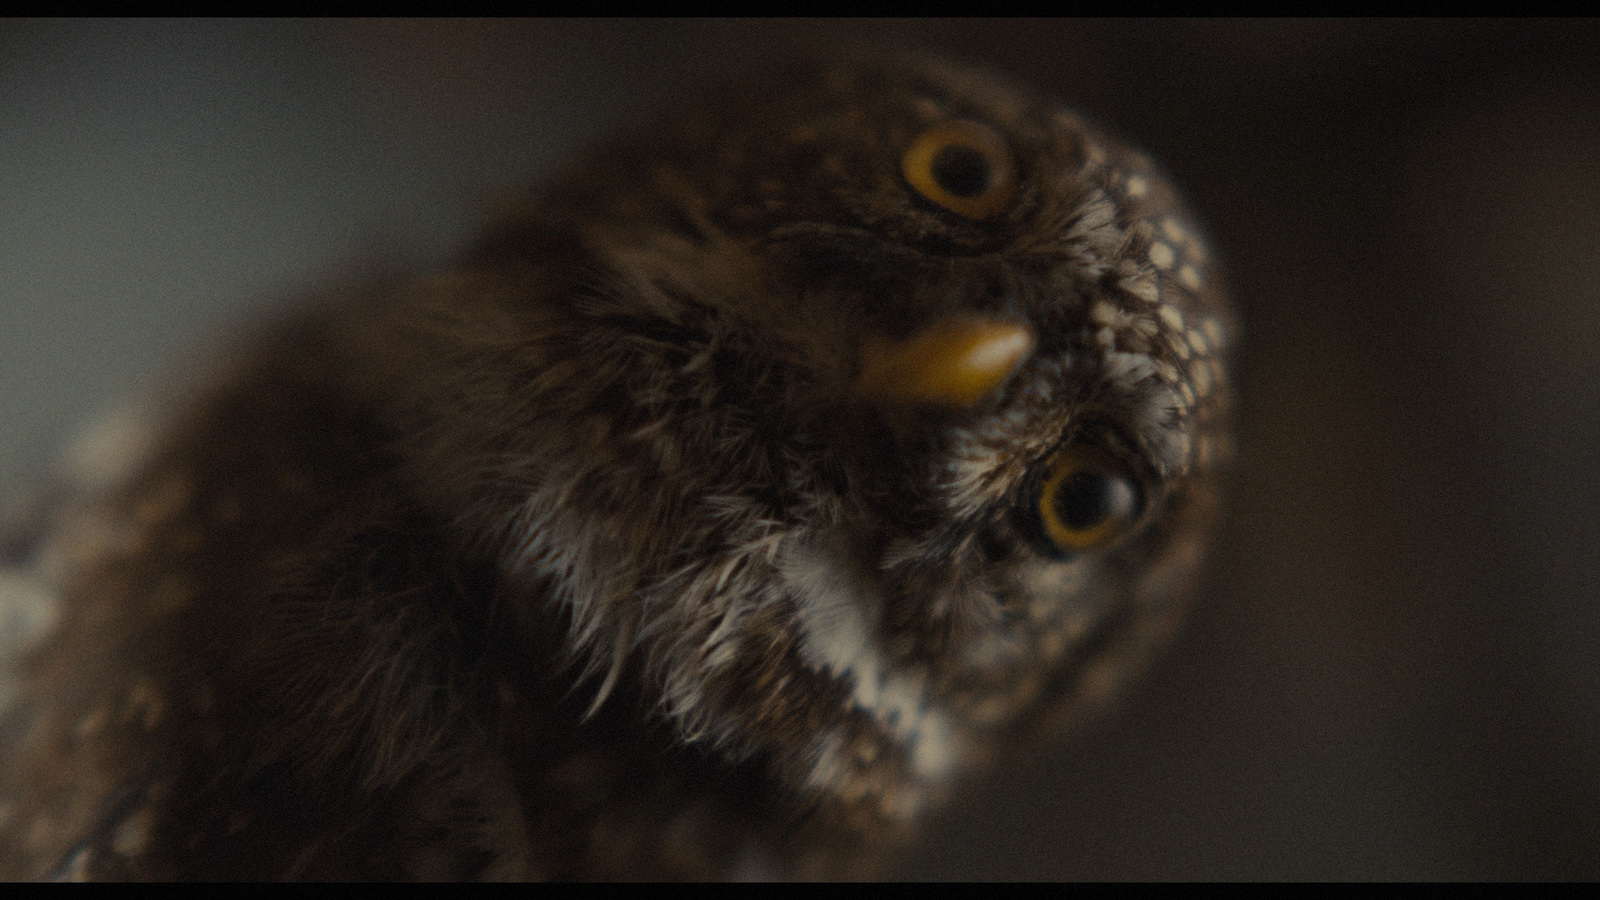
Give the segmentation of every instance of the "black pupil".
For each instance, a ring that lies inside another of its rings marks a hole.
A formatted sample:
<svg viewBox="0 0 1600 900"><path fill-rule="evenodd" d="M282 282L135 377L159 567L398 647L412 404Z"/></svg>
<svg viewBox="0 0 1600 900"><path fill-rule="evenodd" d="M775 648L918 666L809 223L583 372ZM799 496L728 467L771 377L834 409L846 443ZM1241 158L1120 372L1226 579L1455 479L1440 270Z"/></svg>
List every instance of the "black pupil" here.
<svg viewBox="0 0 1600 900"><path fill-rule="evenodd" d="M1072 530L1087 530L1099 526L1112 517L1133 518L1138 500L1132 485L1124 479L1100 472L1084 471L1067 476L1058 484L1053 502L1057 519Z"/></svg>
<svg viewBox="0 0 1600 900"><path fill-rule="evenodd" d="M933 178L941 188L953 195L964 198L977 196L988 190L991 184L993 172L988 160L983 153L974 148L957 144L944 147L934 155L931 165Z"/></svg>

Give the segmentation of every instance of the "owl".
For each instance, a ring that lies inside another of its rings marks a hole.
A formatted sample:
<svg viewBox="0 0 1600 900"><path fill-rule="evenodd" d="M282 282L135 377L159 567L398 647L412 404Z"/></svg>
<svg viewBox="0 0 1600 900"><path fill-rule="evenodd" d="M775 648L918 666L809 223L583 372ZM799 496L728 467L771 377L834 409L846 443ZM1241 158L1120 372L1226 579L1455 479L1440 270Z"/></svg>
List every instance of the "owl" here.
<svg viewBox="0 0 1600 900"><path fill-rule="evenodd" d="M1227 361L1237 328L1197 224L1151 161L1048 98L994 76L913 53L848 53L720 92L588 155L497 220L449 267L334 290L242 340L197 386L118 423L81 453L57 497L0 542L8 662L0 692L0 875L10 879L400 879L840 878L873 876L958 787L1097 710L1171 633L1190 594L1227 448Z"/></svg>

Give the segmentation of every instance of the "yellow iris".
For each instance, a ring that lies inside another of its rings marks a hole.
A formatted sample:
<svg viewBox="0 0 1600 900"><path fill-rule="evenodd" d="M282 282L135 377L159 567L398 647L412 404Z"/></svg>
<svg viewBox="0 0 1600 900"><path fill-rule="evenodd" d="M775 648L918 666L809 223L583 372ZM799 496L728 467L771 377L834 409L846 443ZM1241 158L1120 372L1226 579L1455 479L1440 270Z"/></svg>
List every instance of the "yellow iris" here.
<svg viewBox="0 0 1600 900"><path fill-rule="evenodd" d="M906 182L923 197L953 212L972 219L988 219L1004 211L1016 192L1016 167L1011 149L993 129L980 123L966 120L956 120L933 125L918 136L902 158L902 173Z"/></svg>
<svg viewBox="0 0 1600 900"><path fill-rule="evenodd" d="M1139 522L1144 506L1143 491L1124 465L1105 452L1083 449L1068 449L1056 458L1044 483L1038 503L1039 518L1046 535L1062 552L1075 553L1103 548L1128 533Z"/></svg>

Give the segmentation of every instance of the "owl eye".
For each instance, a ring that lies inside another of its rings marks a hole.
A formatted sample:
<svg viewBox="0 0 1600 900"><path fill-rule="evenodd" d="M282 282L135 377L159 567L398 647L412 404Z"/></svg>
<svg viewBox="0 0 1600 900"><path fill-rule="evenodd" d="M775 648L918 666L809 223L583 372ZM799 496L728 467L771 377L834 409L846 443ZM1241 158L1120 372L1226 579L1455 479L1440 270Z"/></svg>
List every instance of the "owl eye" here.
<svg viewBox="0 0 1600 900"><path fill-rule="evenodd" d="M972 219L986 219L1001 213L1015 194L1016 182L1014 158L1008 145L992 128L973 121L957 120L935 125L925 130L914 140L902 159L902 173L906 182L921 196L953 212Z"/></svg>
<svg viewBox="0 0 1600 900"><path fill-rule="evenodd" d="M1037 504L1038 521L1050 543L1061 552L1070 554L1104 548L1129 532L1140 522L1145 504L1145 495L1140 483L1121 462L1108 454L1094 450L1069 449L1056 458L1044 482Z"/></svg>

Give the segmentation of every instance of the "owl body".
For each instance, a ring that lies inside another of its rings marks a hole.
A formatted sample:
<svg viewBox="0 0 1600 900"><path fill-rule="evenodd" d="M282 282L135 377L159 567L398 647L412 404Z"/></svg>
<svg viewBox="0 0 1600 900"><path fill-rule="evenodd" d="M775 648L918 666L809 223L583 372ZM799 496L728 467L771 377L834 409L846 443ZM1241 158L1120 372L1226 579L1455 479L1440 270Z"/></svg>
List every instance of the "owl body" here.
<svg viewBox="0 0 1600 900"><path fill-rule="evenodd" d="M38 635L10 666L0 726L0 875L12 878L401 878L840 877L872 875L962 778L1096 708L1172 631L1196 567L1226 439L1226 350L1235 327L1194 223L1148 161L1049 101L988 76L918 56L835 59L706 103L647 134L606 147L497 224L449 271L345 290L254 336L188 401L145 421L118 477L69 497L7 546L6 605L38 597Z"/></svg>

